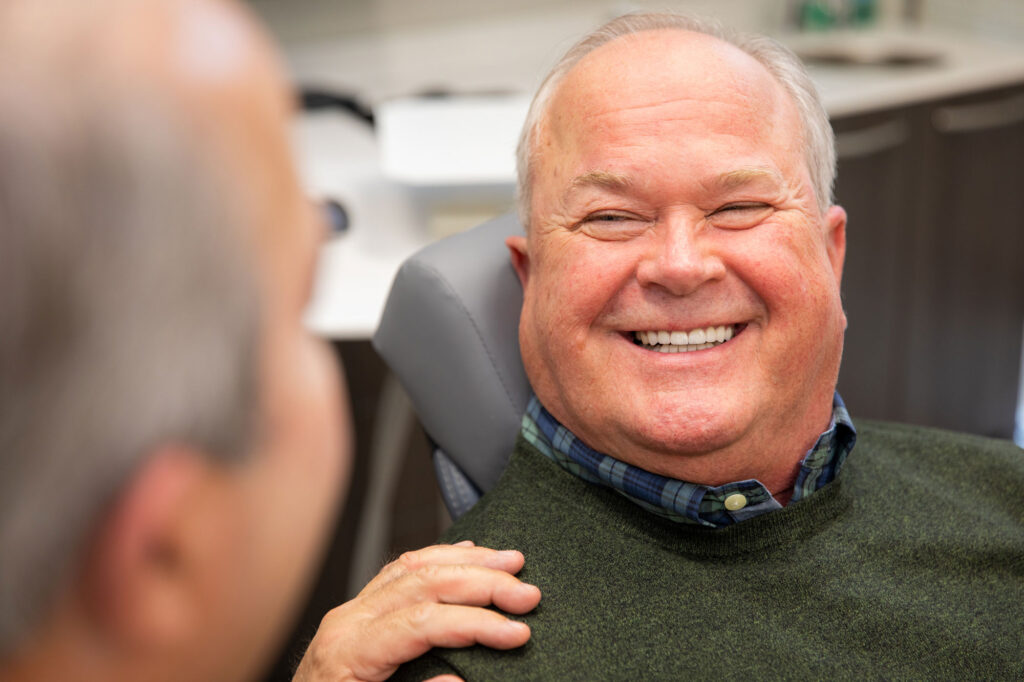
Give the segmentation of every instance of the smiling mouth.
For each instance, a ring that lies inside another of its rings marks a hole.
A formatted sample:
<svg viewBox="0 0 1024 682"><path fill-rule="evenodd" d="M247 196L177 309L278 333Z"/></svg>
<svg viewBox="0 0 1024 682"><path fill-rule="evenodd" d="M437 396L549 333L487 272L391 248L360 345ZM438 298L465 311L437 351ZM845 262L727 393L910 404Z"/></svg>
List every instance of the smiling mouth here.
<svg viewBox="0 0 1024 682"><path fill-rule="evenodd" d="M643 331L631 332L634 343L652 351L664 353L673 353L688 352L709 349L727 342L743 331L745 324L737 324L693 329L688 331Z"/></svg>

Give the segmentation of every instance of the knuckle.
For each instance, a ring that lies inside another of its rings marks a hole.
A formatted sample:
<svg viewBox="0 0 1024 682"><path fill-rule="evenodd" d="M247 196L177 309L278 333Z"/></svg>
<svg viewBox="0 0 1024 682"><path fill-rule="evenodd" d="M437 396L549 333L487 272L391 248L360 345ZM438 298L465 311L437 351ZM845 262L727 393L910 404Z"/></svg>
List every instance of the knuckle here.
<svg viewBox="0 0 1024 682"><path fill-rule="evenodd" d="M426 565L406 574L403 578L406 585L409 585L414 592L422 596L419 598L436 599L438 590L442 588L445 583L443 571L439 567L430 565Z"/></svg>
<svg viewBox="0 0 1024 682"><path fill-rule="evenodd" d="M436 605L432 602L419 602L408 608L406 614L407 622L415 629L421 628L430 622L435 615Z"/></svg>
<svg viewBox="0 0 1024 682"><path fill-rule="evenodd" d="M394 563L401 568L409 572L415 571L423 565L423 563L419 556L418 552L414 551L407 551L402 553Z"/></svg>

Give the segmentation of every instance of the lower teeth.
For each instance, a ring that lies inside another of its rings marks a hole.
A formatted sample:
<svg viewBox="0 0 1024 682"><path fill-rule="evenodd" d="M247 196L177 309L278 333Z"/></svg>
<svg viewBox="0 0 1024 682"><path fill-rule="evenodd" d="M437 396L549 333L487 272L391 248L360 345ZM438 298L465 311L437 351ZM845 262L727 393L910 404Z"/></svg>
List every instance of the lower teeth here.
<svg viewBox="0 0 1024 682"><path fill-rule="evenodd" d="M688 345L672 345L644 346L648 349L663 353L670 353L687 352L708 349L721 344L722 342Z"/></svg>

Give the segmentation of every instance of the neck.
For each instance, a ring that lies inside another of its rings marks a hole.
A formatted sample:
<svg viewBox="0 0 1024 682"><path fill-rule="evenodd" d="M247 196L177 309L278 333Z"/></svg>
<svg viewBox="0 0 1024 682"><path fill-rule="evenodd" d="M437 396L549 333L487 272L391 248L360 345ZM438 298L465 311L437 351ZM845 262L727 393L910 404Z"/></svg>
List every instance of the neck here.
<svg viewBox="0 0 1024 682"><path fill-rule="evenodd" d="M628 441L593 444L589 433L579 432L562 422L579 439L595 450L652 473L680 481L713 487L739 481L755 479L765 486L780 502L792 497L794 484L800 470L800 463L829 425L833 416L832 392L816 401L800 415L794 418L783 413L771 423L759 423L723 442L716 442L713 434L692 433L692 441L685 444L673 443L670 449L652 447L647 444Z"/></svg>

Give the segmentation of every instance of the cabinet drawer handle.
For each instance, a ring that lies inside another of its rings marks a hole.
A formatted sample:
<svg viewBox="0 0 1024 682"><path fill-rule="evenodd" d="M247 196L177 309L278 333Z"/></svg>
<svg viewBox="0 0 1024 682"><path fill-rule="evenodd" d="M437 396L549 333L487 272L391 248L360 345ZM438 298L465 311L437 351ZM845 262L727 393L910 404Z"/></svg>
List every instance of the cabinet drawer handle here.
<svg viewBox="0 0 1024 682"><path fill-rule="evenodd" d="M835 139L837 154L839 158L853 158L866 156L879 153L899 146L907 140L908 135L906 123L901 120L892 120L887 122L859 130L844 132L836 134Z"/></svg>
<svg viewBox="0 0 1024 682"><path fill-rule="evenodd" d="M1024 94L1018 94L994 102L940 107L933 112L932 117L933 126L937 131L945 133L960 133L981 131L1009 126L1024 121Z"/></svg>

